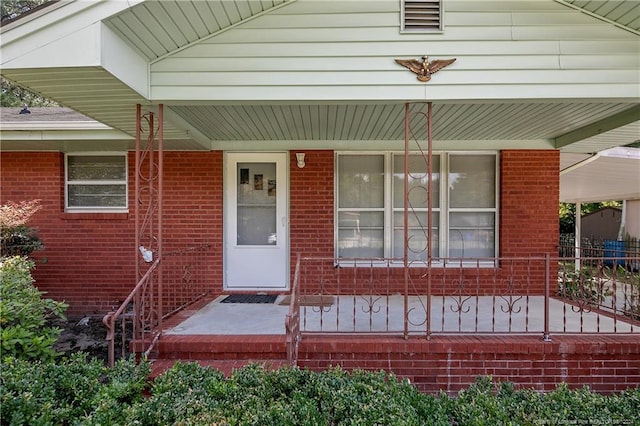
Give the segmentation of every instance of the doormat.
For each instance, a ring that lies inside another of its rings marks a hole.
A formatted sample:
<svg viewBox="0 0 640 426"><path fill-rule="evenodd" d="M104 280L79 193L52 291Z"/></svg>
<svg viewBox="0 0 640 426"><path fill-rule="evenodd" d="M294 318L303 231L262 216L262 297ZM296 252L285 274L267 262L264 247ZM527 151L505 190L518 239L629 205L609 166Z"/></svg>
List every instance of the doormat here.
<svg viewBox="0 0 640 426"><path fill-rule="evenodd" d="M335 297L330 295L304 295L306 296L301 296L299 302L300 306L332 306L335 300ZM291 296L287 295L278 303L281 305L289 305L291 300Z"/></svg>
<svg viewBox="0 0 640 426"><path fill-rule="evenodd" d="M265 304L274 303L278 295L245 294L231 294L224 299L219 303L244 303Z"/></svg>

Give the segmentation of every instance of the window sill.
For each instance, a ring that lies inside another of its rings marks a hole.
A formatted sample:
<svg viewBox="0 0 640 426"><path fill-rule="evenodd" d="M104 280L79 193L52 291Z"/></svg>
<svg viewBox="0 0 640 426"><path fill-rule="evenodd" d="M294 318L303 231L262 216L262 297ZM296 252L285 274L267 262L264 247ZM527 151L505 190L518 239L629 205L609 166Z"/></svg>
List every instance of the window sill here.
<svg viewBox="0 0 640 426"><path fill-rule="evenodd" d="M333 266L343 268L364 268L368 267L377 268L403 268L404 264L402 260L368 259L338 259ZM455 261L451 260L444 261L433 261L431 267L435 269L448 269L459 268L468 269L472 268L485 269L494 269L498 263L498 259L494 260L488 259L475 260L471 259L461 261L456 259ZM426 268L427 264L423 261L409 261L409 268Z"/></svg>
<svg viewBox="0 0 640 426"><path fill-rule="evenodd" d="M60 215L62 220L129 220L129 213L127 212L110 213L102 212L88 213L90 212L65 212Z"/></svg>

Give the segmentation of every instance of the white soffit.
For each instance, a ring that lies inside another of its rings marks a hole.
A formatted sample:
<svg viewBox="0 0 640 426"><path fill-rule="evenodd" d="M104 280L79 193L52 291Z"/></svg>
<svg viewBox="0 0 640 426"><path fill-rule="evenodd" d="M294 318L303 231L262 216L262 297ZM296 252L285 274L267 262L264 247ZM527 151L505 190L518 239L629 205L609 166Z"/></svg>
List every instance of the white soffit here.
<svg viewBox="0 0 640 426"><path fill-rule="evenodd" d="M555 0L559 3L564 4L605 21L612 23L620 27L636 34L640 34L640 2L636 0Z"/></svg>
<svg viewBox="0 0 640 426"><path fill-rule="evenodd" d="M560 190L560 202L591 202L640 199L640 148L617 147L589 156L569 153L561 155Z"/></svg>

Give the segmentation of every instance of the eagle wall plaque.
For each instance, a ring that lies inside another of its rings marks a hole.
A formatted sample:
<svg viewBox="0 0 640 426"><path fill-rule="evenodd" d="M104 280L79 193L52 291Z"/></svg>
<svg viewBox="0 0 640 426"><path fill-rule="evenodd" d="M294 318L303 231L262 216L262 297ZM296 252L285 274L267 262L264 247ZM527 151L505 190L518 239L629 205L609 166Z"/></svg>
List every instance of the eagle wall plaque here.
<svg viewBox="0 0 640 426"><path fill-rule="evenodd" d="M427 82L431 79L431 75L445 67L455 62L456 58L450 59L428 61L428 56L423 56L422 60L410 59L395 59L395 62L407 68L416 74L419 81L423 82Z"/></svg>

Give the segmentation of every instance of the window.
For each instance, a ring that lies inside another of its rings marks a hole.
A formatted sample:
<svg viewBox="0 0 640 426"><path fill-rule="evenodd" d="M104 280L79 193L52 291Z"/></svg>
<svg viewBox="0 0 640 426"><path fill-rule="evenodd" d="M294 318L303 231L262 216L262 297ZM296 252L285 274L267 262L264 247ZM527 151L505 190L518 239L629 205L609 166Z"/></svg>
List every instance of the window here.
<svg viewBox="0 0 640 426"><path fill-rule="evenodd" d="M66 158L65 171L66 189L65 193L66 211L123 211L127 209L127 154L108 154L102 155L68 154Z"/></svg>
<svg viewBox="0 0 640 426"><path fill-rule="evenodd" d="M439 32L443 30L442 19L442 0L402 0L401 27L402 31L421 32Z"/></svg>
<svg viewBox="0 0 640 426"><path fill-rule="evenodd" d="M336 234L336 256L344 258L402 258L404 253L404 155L400 153L341 153L337 155ZM433 155L432 176L432 257L437 258L493 258L497 252L497 158L495 153L441 153ZM409 183L408 197L409 205L408 223L409 241L408 258L413 261L426 261L427 249L428 177L426 159L420 154L410 154L408 167Z"/></svg>
<svg viewBox="0 0 640 426"><path fill-rule="evenodd" d="M496 213L496 157L492 155L450 155L448 172L449 216L449 257L460 258L481 258L494 257L496 253L495 233Z"/></svg>

